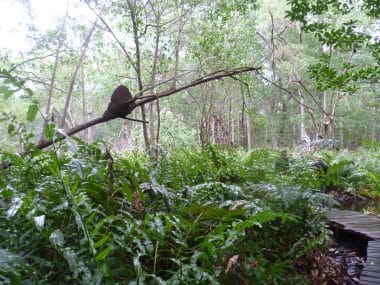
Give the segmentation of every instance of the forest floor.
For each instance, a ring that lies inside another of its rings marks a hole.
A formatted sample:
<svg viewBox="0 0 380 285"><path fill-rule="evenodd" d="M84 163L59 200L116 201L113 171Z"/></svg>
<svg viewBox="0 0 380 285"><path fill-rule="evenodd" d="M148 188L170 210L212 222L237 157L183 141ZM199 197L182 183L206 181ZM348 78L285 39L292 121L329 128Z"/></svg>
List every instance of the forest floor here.
<svg viewBox="0 0 380 285"><path fill-rule="evenodd" d="M342 271L342 278L345 282L342 284L349 285L355 285L359 284L360 275L362 271L364 264L364 257L359 254L356 249L348 245L342 245L338 247L331 247L329 250L329 255L336 263L340 267Z"/></svg>

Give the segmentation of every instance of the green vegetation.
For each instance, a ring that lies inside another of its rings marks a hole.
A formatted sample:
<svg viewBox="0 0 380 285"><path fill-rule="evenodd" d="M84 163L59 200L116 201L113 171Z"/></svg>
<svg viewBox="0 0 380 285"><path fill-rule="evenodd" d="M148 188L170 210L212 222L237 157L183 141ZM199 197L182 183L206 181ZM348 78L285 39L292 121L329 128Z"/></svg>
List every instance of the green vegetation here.
<svg viewBox="0 0 380 285"><path fill-rule="evenodd" d="M327 253L332 241L322 210L350 199L376 203L380 198L380 84L379 0L346 1L342 0L190 0L172 1L150 0L70 0L64 8L61 1L45 1L43 8L34 0L13 1L2 0L0 7L0 284L227 284L342 284L343 274ZM54 21L49 27L42 27L39 22L45 8ZM25 38L25 45L15 44L12 34ZM3 35L3 29L11 32L9 39ZM23 21L15 24L8 13L14 17ZM107 121L101 115L108 109ZM376 212L372 206L366 212Z"/></svg>
<svg viewBox="0 0 380 285"><path fill-rule="evenodd" d="M358 186L367 192L377 196L379 173L368 151L357 168L352 165L349 154L328 152L323 154L331 165L325 179L321 180L317 171L310 169L307 161L298 159L286 165L277 163L283 161L283 153L262 149L247 154L234 150L212 146L200 151L177 149L169 153L161 153L154 164L144 154L130 153L113 156L101 142L90 146L72 142L71 147L57 146L46 152L35 151L23 160L11 155L12 166L1 172L1 262L0 271L1 281L5 283L71 284L77 282L84 284L136 284L233 284L237 280L251 284L307 284L307 268L302 275L297 266L312 249L323 248L329 238L322 217L315 211L321 202L332 201L329 196L309 187L322 182L346 192Z"/></svg>

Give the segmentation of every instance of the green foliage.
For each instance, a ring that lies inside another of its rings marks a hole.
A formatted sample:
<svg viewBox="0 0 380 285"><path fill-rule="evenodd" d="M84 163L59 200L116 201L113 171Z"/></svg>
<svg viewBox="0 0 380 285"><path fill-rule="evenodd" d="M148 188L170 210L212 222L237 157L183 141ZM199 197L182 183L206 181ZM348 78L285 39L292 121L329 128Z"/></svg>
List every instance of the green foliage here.
<svg viewBox="0 0 380 285"><path fill-rule="evenodd" d="M328 187L353 194L356 193L371 196L378 196L380 193L380 174L379 155L377 151L363 150L359 153L339 152L340 153L326 152L322 155L329 165L328 172L324 178L324 182Z"/></svg>
<svg viewBox="0 0 380 285"><path fill-rule="evenodd" d="M202 151L177 150L169 154L162 153L157 162L151 162L142 154L128 154L115 157L102 142L88 146L73 142L69 149L56 145L47 152L33 151L24 160L10 154L6 156L13 165L0 173L1 237L0 242L1 256L0 278L1 282L17 284L27 282L43 284L111 284L127 282L145 284L226 284L235 279L254 284L287 284L303 280L293 272L293 263L310 249L323 245L327 235L320 216L314 212L320 201L326 199L326 195L313 192L296 187L280 185L286 171L276 172L274 164L281 154L267 150L258 150L245 156L234 150L212 146ZM270 174L259 179L266 166Z"/></svg>
<svg viewBox="0 0 380 285"><path fill-rule="evenodd" d="M7 99L13 95L17 92L21 90L25 91L25 92L27 96L32 96L33 92L30 88L26 88L25 85L25 80L18 78L14 76L8 71L4 69L0 69L0 78L1 82L0 89L0 94L5 98L3 99Z"/></svg>
<svg viewBox="0 0 380 285"><path fill-rule="evenodd" d="M39 109L38 105L37 104L33 104L29 106L27 113L27 119L28 121L32 121L34 120Z"/></svg>
<svg viewBox="0 0 380 285"><path fill-rule="evenodd" d="M379 43L372 39L372 35L357 31L364 28L363 19L353 20L349 18L350 14L354 14L361 10L371 16L376 16L379 12L378 5L374 5L371 1L366 1L351 3L334 0L329 1L315 0L311 1L307 0L289 0L290 9L287 13L287 17L293 21L301 21L303 31L313 34L317 38L321 45L324 45L330 49L330 54L320 56L319 62L309 66L309 72L312 78L316 79L318 89L322 91L329 90L339 90L344 92L353 93L357 91L358 87L353 85L361 81L367 80L371 82L378 82L379 79L380 69L378 62L378 55ZM352 54L356 53L359 49L367 49L368 46L372 51L372 57L371 64L361 68L351 63L351 59L343 61L343 65L336 65L331 60L332 51L352 52ZM342 20L336 21L335 17L341 17ZM329 13L335 16L329 18Z"/></svg>

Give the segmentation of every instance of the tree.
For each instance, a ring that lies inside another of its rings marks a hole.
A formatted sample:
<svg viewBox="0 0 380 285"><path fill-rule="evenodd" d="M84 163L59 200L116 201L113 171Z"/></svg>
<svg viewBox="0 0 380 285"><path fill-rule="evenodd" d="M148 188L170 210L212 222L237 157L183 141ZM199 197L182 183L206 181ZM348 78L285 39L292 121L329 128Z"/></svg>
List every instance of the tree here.
<svg viewBox="0 0 380 285"><path fill-rule="evenodd" d="M315 0L311 1L303 0L289 0L290 9L287 13L288 18L301 23L303 32L313 34L318 40L320 44L320 53L318 62L310 65L308 71L310 78L314 79L318 93L314 94L303 84L299 82L304 92L316 103L320 101L317 95L323 94L322 104L318 103L318 108L323 115L323 135L328 138L333 136L332 126L335 119L338 106L346 96L355 94L365 84L377 84L380 77L380 41L375 37L374 30L375 22L366 23L367 20L374 19L380 15L379 6L373 0L357 1L340 1L336 0L328 1ZM369 54L368 61L362 62L360 56L364 53Z"/></svg>

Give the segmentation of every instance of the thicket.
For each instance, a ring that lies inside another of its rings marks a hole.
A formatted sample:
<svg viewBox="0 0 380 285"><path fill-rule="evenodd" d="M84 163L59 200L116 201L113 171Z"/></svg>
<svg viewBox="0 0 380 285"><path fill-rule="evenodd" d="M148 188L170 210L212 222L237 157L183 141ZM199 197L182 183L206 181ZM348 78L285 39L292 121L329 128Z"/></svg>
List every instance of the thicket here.
<svg viewBox="0 0 380 285"><path fill-rule="evenodd" d="M142 153L111 153L101 141L91 145L70 141L67 145L55 145L47 151L33 150L24 158L8 153L2 153L2 161L10 161L12 166L0 172L0 260L0 282L4 284L234 284L307 284L307 272L301 269L311 250L325 246L329 236L322 216L317 210L321 204L332 204L331 196L322 192L336 190L351 192L355 189L365 194L379 195L379 153L368 150L354 156L347 152L324 152L319 154L330 164L326 176L310 166L317 156L307 157L295 154L290 158L283 152L262 149L247 153L222 147L210 146L202 150L176 149L170 152L161 151L154 162Z"/></svg>

